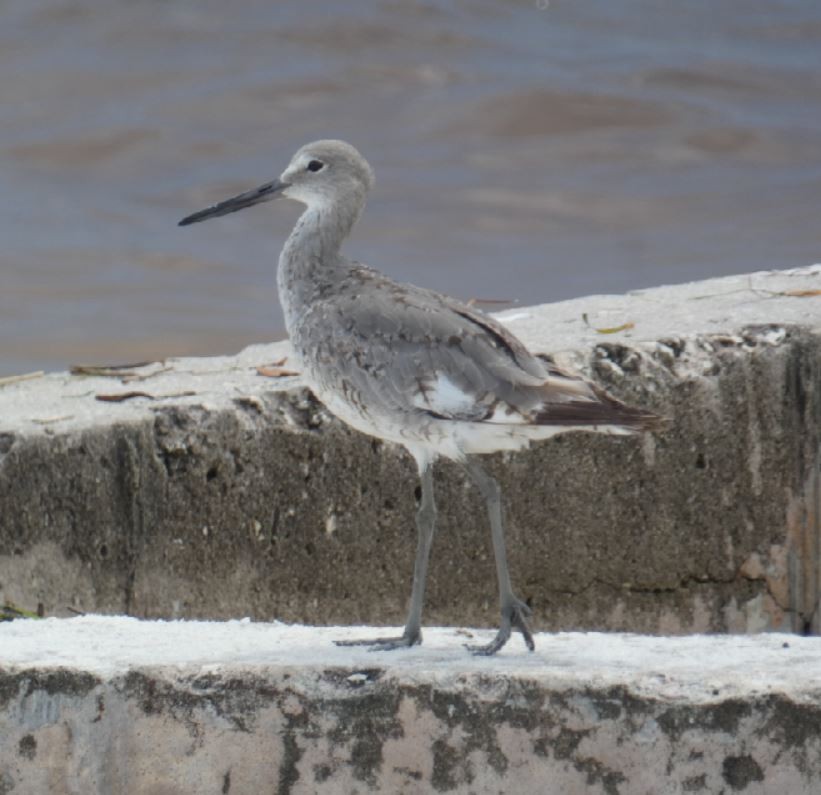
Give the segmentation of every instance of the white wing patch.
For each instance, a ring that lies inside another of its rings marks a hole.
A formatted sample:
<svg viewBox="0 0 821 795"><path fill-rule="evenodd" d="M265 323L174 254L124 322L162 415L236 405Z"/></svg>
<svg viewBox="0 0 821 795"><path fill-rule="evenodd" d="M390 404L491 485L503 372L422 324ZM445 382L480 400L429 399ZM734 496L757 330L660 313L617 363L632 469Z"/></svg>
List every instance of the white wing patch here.
<svg viewBox="0 0 821 795"><path fill-rule="evenodd" d="M427 383L424 389L413 397L413 404L419 408L447 416L451 415L468 414L475 409L477 401L476 395L464 391L457 386L444 374L438 373L435 381Z"/></svg>

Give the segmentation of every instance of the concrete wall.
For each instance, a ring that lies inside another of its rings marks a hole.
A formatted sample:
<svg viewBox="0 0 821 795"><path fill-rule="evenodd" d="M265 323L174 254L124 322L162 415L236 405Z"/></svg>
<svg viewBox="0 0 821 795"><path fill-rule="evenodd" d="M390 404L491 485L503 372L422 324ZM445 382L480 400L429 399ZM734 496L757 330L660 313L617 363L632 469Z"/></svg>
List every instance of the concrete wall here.
<svg viewBox="0 0 821 795"><path fill-rule="evenodd" d="M631 439L571 433L488 463L503 485L508 511L509 558L517 590L533 605L538 629L602 629L656 632L789 630L819 632L819 428L821 424L821 267L807 269L755 274L613 296L596 296L545 306L510 310L501 316L533 349L586 372L617 394L670 416L670 429L661 434ZM347 429L326 414L294 378L270 379L254 369L287 354L287 344L250 347L237 357L173 360L128 370L125 378L60 373L0 387L0 597L31 609L41 602L47 615L66 615L69 608L153 617L253 618L320 623L402 623L414 551L414 470L403 452ZM481 502L458 469L443 463L437 473L440 530L434 545L425 618L428 624L494 625L497 607L489 534ZM133 391L151 394L113 404L96 396ZM627 323L633 327L617 333L601 333Z"/></svg>

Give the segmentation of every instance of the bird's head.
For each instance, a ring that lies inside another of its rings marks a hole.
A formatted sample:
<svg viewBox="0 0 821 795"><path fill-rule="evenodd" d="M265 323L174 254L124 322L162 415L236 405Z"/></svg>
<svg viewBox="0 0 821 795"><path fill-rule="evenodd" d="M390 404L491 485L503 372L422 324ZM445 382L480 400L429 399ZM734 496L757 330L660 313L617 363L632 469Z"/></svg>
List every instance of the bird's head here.
<svg viewBox="0 0 821 795"><path fill-rule="evenodd" d="M341 202L350 202L360 206L374 182L373 171L361 154L350 144L337 140L321 140L305 145L299 149L279 178L182 219L178 224L183 226L228 214L259 203L282 197L295 200L309 207L322 207Z"/></svg>

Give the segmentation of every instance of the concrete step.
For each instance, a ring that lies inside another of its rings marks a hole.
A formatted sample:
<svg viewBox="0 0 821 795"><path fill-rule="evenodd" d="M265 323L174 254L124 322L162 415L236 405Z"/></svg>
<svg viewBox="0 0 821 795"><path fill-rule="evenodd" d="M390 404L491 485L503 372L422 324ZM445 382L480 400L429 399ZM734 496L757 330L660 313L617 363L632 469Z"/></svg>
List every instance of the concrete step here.
<svg viewBox="0 0 821 795"><path fill-rule="evenodd" d="M698 793L818 793L821 786L821 639L782 634L676 637L588 633L539 634L532 654L517 637L495 658L472 658L461 645L488 632L449 628L426 629L423 645L409 650L377 653L333 646L332 639L372 636L373 627L310 627L250 622L154 622L122 617L89 616L70 619L21 620L0 624L0 792L135 795L225 793L560 793L564 795Z"/></svg>

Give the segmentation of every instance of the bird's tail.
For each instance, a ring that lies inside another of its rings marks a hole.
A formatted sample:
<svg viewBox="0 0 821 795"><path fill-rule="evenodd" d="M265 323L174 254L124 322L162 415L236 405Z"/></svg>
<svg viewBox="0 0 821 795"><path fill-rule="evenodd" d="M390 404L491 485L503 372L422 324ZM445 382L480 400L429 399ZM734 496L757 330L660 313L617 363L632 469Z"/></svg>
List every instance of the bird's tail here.
<svg viewBox="0 0 821 795"><path fill-rule="evenodd" d="M667 425L667 420L656 413L629 405L612 396L598 386L587 382L591 395L590 399L576 399L563 402L547 402L535 410L529 419L532 424L542 426L561 426L592 430L596 426L607 426L635 432L661 430Z"/></svg>

